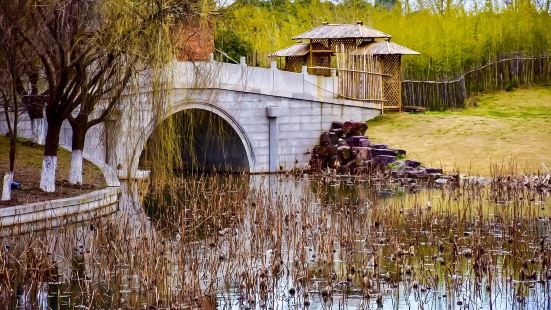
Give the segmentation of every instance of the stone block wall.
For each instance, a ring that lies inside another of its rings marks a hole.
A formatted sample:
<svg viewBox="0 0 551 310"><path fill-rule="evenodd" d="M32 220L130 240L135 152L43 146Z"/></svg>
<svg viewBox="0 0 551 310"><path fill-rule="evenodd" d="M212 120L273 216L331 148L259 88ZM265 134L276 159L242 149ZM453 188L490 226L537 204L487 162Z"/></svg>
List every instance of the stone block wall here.
<svg viewBox="0 0 551 310"><path fill-rule="evenodd" d="M118 210L118 203L119 187L109 187L105 189L96 191L75 197L61 199L18 206L9 207L0 209L0 235L11 235L52 228L63 225L89 220L98 217L110 214Z"/></svg>

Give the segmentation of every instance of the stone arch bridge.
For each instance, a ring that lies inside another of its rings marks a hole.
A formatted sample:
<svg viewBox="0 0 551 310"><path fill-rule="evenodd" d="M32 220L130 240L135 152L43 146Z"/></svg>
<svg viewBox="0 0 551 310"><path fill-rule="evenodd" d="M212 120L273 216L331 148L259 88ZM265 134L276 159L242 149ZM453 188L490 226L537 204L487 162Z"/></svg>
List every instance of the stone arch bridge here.
<svg viewBox="0 0 551 310"><path fill-rule="evenodd" d="M331 122L349 120L367 120L381 114L381 103L358 101L337 98L337 78L309 75L304 69L302 73L280 71L272 63L272 68L251 67L244 64L230 64L211 61L207 62L174 62L167 73L172 75L168 106L164 107L162 115L155 117L150 106L151 90L144 87L139 94L128 94L123 100L124 108L118 110L113 119L91 128L88 133L84 153L97 162L103 162L116 167L121 178L135 176L141 154L148 139L161 119L166 119L184 111L206 111L220 118L232 129L234 145L228 146L228 159L241 161L241 168L253 173L272 172L305 165L310 157L309 151L317 144L321 132L329 129ZM69 146L71 142L71 129L67 124L61 132L61 144ZM30 125L21 129L21 133L30 135Z"/></svg>

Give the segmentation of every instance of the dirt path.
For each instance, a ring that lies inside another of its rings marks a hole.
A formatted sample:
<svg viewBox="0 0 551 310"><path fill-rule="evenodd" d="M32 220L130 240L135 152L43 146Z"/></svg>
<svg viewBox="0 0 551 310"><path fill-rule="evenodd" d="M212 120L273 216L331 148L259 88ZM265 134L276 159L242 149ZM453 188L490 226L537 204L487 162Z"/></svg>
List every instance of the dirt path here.
<svg viewBox="0 0 551 310"><path fill-rule="evenodd" d="M551 86L546 87L535 87L487 95L478 98L475 106L460 111L430 112L422 114L390 113L369 122L368 137L375 142L385 143L408 150L408 158L420 160L428 165L442 167L447 171L458 169L463 173L482 175L490 175L497 165L510 170L512 162L517 174L524 171L535 172L540 171L551 172Z"/></svg>

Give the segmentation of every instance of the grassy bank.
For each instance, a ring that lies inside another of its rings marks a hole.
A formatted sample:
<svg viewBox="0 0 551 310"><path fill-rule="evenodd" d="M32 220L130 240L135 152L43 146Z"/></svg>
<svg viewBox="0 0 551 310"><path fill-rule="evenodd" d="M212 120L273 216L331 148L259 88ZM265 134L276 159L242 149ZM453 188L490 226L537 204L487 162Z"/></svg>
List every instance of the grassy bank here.
<svg viewBox="0 0 551 310"><path fill-rule="evenodd" d="M550 172L551 168L551 86L541 86L485 95L472 101L469 108L457 111L431 112L424 114L390 113L369 122L368 137L375 142L384 143L408 150L408 158L420 160L428 165L443 167L447 171L458 168L461 172L479 175L490 175L492 165L507 166L514 162L518 172L528 171L533 172Z"/></svg>
<svg viewBox="0 0 551 310"><path fill-rule="evenodd" d="M79 195L105 186L105 182L101 172L96 166L85 160L83 167L83 181L85 184L81 186L73 186L67 183L70 168L71 153L63 149L59 149L58 160L58 165L56 175L56 192L52 193L44 193L39 189L42 160L44 150L42 146L33 145L26 140L18 140L18 145L14 178L17 181L21 183L21 188L12 192L12 200L7 202L0 202L0 207L12 205L16 205ZM4 136L0 136L0 171L3 177L9 166L9 139Z"/></svg>

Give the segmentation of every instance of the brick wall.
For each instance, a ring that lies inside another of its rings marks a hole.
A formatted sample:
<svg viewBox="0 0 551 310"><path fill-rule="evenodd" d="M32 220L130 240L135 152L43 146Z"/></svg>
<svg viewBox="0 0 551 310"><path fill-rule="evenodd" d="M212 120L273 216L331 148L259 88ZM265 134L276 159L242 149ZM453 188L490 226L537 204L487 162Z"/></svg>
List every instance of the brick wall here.
<svg viewBox="0 0 551 310"><path fill-rule="evenodd" d="M211 18L189 17L175 27L173 34L176 51L176 56L179 61L204 61L209 60L209 56L214 51L214 22Z"/></svg>

